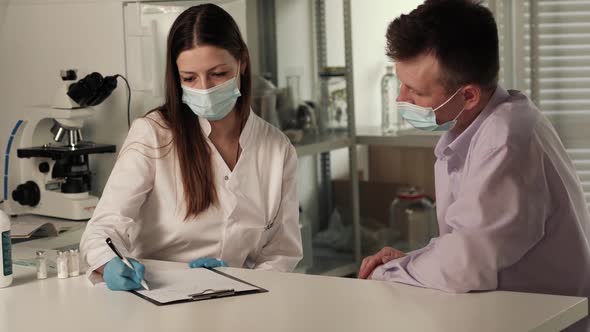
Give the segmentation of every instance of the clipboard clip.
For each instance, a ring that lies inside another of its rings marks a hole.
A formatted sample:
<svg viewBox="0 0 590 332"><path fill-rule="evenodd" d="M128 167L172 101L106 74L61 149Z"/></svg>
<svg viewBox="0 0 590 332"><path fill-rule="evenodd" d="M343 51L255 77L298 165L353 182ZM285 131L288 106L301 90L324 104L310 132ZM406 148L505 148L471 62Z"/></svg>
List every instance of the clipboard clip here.
<svg viewBox="0 0 590 332"><path fill-rule="evenodd" d="M233 289L225 289L219 290L207 289L200 293L193 294L187 295L190 299L195 301L202 300L217 298L225 297L235 295L235 290Z"/></svg>

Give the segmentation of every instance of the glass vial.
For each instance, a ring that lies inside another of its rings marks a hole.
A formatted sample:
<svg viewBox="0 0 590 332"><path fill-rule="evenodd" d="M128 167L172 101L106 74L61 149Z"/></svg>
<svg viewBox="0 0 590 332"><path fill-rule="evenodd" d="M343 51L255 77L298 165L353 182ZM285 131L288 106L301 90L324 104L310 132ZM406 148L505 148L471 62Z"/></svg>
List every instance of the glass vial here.
<svg viewBox="0 0 590 332"><path fill-rule="evenodd" d="M68 256L67 252L62 251L58 251L57 254L57 264L58 278L62 279L67 278L68 278L69 274L68 267Z"/></svg>
<svg viewBox="0 0 590 332"><path fill-rule="evenodd" d="M80 270L79 255L78 249L71 249L69 255L69 276L72 277L78 276L80 274Z"/></svg>
<svg viewBox="0 0 590 332"><path fill-rule="evenodd" d="M394 67L390 65L386 67L386 73L383 77L381 83L382 109L382 130L384 134L389 134L394 133L401 127L402 121L401 116L397 113L396 100L398 96L398 82L394 72Z"/></svg>
<svg viewBox="0 0 590 332"><path fill-rule="evenodd" d="M47 272L47 260L45 251L37 251L36 253L37 267L37 279L46 279L48 275Z"/></svg>
<svg viewBox="0 0 590 332"><path fill-rule="evenodd" d="M290 97L295 105L301 102L300 87L300 76L298 75L291 75L286 78L290 96Z"/></svg>

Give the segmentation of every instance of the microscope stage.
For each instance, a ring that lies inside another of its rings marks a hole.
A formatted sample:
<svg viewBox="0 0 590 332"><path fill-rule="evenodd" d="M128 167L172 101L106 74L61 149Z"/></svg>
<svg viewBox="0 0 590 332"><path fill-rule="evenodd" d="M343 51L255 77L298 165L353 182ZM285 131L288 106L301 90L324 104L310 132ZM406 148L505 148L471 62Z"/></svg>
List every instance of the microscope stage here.
<svg viewBox="0 0 590 332"><path fill-rule="evenodd" d="M81 142L74 148L67 146L43 146L27 148L22 148L17 150L17 156L20 158L40 157L49 158L56 160L61 159L65 157L86 155L93 154L112 153L116 152L116 145L104 144L97 144L89 142Z"/></svg>

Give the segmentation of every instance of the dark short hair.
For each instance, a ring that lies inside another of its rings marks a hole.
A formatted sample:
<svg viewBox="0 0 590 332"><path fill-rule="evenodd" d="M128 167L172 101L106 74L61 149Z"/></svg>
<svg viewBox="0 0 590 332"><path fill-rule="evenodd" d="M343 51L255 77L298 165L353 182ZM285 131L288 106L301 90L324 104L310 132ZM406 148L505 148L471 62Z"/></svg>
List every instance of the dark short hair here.
<svg viewBox="0 0 590 332"><path fill-rule="evenodd" d="M499 61L499 48L497 26L492 12L478 1L470 0L428 0L406 15L402 15L390 23L386 35L387 42L386 55L395 61L404 61L425 53L432 52L439 62L442 70L440 80L443 85L449 92L454 91L464 84L477 84L486 89L494 89L498 83Z"/></svg>

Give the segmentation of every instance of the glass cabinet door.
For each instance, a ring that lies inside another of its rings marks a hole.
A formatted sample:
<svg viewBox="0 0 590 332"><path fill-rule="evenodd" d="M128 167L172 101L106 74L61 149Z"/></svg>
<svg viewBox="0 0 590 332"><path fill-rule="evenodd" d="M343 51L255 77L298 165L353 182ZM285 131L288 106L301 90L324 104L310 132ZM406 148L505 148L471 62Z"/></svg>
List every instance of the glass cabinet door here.
<svg viewBox="0 0 590 332"><path fill-rule="evenodd" d="M164 93L166 50L167 39L169 31L175 19L184 11L192 6L212 1L200 1L189 0L183 1L131 2L124 4L125 43L126 67L128 78L134 93L134 102L140 106L135 108L139 115L162 104L164 100ZM237 23L244 36L246 35L246 0L230 0L226 1L213 1L221 7L230 13Z"/></svg>

